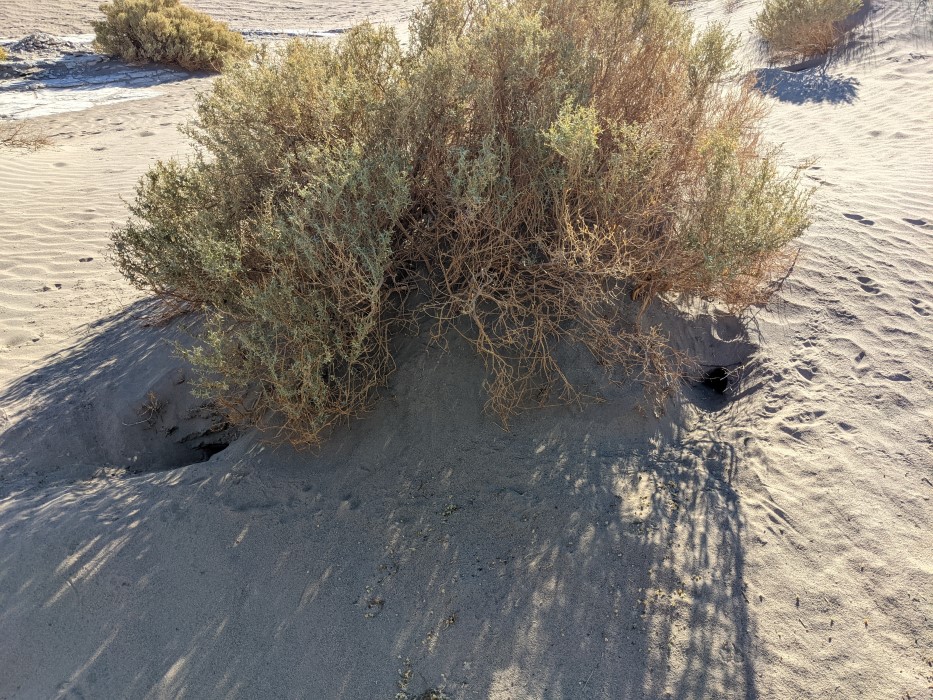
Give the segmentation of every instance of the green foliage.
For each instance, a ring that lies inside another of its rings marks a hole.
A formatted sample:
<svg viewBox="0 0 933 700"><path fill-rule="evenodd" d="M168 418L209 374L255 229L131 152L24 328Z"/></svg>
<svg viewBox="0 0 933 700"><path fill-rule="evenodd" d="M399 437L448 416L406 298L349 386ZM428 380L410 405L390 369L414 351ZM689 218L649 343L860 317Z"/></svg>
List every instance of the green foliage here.
<svg viewBox="0 0 933 700"><path fill-rule="evenodd" d="M839 43L843 35L840 24L862 7L862 0L767 0L764 7L755 20L755 27L767 43L772 54L780 56L813 56L825 54Z"/></svg>
<svg viewBox="0 0 933 700"><path fill-rule="evenodd" d="M249 55L250 49L242 35L229 29L227 25L181 4L178 0L114 0L99 7L105 16L104 20L92 23L95 31L95 46L99 51L118 56L130 62L139 63L153 62L179 66L187 70L219 71L229 61Z"/></svg>
<svg viewBox="0 0 933 700"><path fill-rule="evenodd" d="M715 297L736 310L766 300L788 263L784 247L808 225L806 199L793 172L784 175L757 139L761 105L750 86L730 80L734 43L718 25L697 34L683 14L662 0L490 0L433 0L411 19L411 47L403 51L392 30L358 26L335 45L297 42L226 71L199 102L197 120L188 130L198 149L192 161L160 163L141 182L131 221L114 235L113 253L119 267L137 286L204 307L208 317L202 345L191 356L203 368L204 389L249 423L271 419L295 442L314 442L329 422L365 409L393 366L388 344L394 330L412 318L431 319L438 339L454 328L466 335L487 364L490 407L503 418L554 390L563 401L579 398L556 356L558 342L582 343L605 367L636 373L659 401L676 387L679 359L657 328L641 328L640 311L649 301Z"/></svg>

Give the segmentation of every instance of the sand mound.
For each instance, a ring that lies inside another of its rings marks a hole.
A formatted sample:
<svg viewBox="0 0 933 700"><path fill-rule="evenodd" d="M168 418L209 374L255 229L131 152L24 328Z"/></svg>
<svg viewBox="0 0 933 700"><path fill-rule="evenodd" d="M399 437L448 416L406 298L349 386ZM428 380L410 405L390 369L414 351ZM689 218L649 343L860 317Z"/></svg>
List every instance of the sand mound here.
<svg viewBox="0 0 933 700"><path fill-rule="evenodd" d="M583 682L595 697L679 687L691 697L705 686L742 687L748 674L748 623L736 561L742 528L732 485L735 450L718 439L681 434L697 413L688 400L677 408L678 419L655 421L630 410L641 390L636 386L603 392L605 401L580 411L558 406L523 416L507 434L485 413L481 363L458 341L446 353L427 347L424 336L400 339L399 370L373 414L340 429L315 454L268 448L247 435L207 464L153 475L130 476L116 469L86 473L83 481L36 490L28 477L7 485L4 538L19 552L41 560L9 569L35 577L28 596L13 600L1 624L40 631L2 658L8 667L25 669L16 681L43 693L91 694L120 686L132 695L299 694L310 687L313 697L391 697L400 672L413 668L412 692L442 686L465 697L562 697L578 691ZM172 383L162 370L157 333L123 317L114 320L90 343L22 381L17 397L38 409L9 433L15 443L32 445L31 469L62 459L51 447L64 444L52 435L28 433L59 420L62 437L74 432L59 401L59 390L85 399L83 376L107 398L139 399L146 387ZM99 426L127 412L122 403L83 422L88 455L113 436ZM110 605L93 608L93 632L68 649L57 642L89 628L69 612L89 595ZM53 546L37 523L51 496L58 530L75 533ZM174 592L162 605L131 614L145 590ZM54 669L25 661L39 647L60 658ZM581 358L576 369L596 385L603 371ZM93 674L72 669L92 658ZM9 590L19 590L24 581L8 578ZM142 645L158 651L141 662ZM264 638L259 656L249 639Z"/></svg>

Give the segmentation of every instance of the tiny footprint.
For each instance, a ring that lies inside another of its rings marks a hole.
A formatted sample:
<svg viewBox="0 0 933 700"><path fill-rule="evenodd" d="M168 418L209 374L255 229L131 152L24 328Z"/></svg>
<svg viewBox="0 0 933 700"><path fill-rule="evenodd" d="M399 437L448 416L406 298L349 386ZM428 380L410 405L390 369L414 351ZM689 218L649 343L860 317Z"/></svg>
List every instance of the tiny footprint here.
<svg viewBox="0 0 933 700"><path fill-rule="evenodd" d="M849 219L868 226L872 226L876 223L874 221L866 218L859 214L851 213L845 213L844 216Z"/></svg>
<svg viewBox="0 0 933 700"><path fill-rule="evenodd" d="M926 309L923 301L918 299L909 298L912 308L918 315L926 317L930 315Z"/></svg>
<svg viewBox="0 0 933 700"><path fill-rule="evenodd" d="M797 372L807 381L812 381L812 380L816 373L812 368L802 367L796 367Z"/></svg>
<svg viewBox="0 0 933 700"><path fill-rule="evenodd" d="M154 132L147 130L139 133L140 138L141 137L146 137L155 136Z"/></svg>
<svg viewBox="0 0 933 700"><path fill-rule="evenodd" d="M922 227L926 226L927 222L923 219L917 218L916 219L910 218L903 218L903 221L911 225Z"/></svg>
<svg viewBox="0 0 933 700"><path fill-rule="evenodd" d="M100 146L96 147L92 147L91 150L94 151L98 152L107 150L107 147L103 146Z"/></svg>
<svg viewBox="0 0 933 700"><path fill-rule="evenodd" d="M791 437L797 440L803 441L804 432L800 430L789 426L780 426L780 430L782 431Z"/></svg>
<svg viewBox="0 0 933 700"><path fill-rule="evenodd" d="M94 258L92 257L86 257L79 259L79 262L84 263L90 262L94 260Z"/></svg>
<svg viewBox="0 0 933 700"><path fill-rule="evenodd" d="M834 308L836 309L831 309L831 313L841 320L847 322L853 322L858 320L856 316L852 313L845 309L839 308Z"/></svg>
<svg viewBox="0 0 933 700"><path fill-rule="evenodd" d="M880 292L880 287L874 284L873 280L871 278L864 276L855 277L864 291L872 294L876 294Z"/></svg>

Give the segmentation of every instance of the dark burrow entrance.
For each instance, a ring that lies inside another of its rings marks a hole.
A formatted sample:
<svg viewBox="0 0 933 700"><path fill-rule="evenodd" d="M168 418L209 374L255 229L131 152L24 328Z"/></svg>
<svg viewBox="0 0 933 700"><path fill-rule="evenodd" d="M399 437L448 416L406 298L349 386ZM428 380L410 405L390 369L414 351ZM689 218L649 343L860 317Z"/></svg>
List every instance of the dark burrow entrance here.
<svg viewBox="0 0 933 700"><path fill-rule="evenodd" d="M160 376L145 389L145 393L132 404L125 404L121 421L122 462L129 473L161 471L208 461L225 450L238 436L237 430L213 403L196 395L185 371L177 367Z"/></svg>

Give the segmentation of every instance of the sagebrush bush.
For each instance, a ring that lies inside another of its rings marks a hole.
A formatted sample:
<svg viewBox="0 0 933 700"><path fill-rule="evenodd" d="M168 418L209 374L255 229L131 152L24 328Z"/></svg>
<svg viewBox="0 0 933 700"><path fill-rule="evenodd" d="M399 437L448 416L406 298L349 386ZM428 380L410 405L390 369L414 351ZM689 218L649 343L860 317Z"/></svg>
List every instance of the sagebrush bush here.
<svg viewBox="0 0 933 700"><path fill-rule="evenodd" d="M807 226L806 198L793 171L784 175L757 137L762 104L747 83L729 81L734 43L718 25L696 35L686 16L662 0L433 0L412 18L410 47L403 50L392 30L364 25L351 31L335 46L298 42L227 71L200 100L190 134L198 148L192 161L159 163L141 183L130 224L114 234L113 252L119 268L138 286L204 307L209 319L203 345L191 355L204 371L206 390L252 423L273 415L294 442L314 441L329 422L367 407L393 365L388 343L395 328L413 319L432 319L438 339L451 330L465 334L487 364L490 405L504 419L531 400L578 397L555 352L560 342L582 343L607 368L634 371L660 400L677 385L676 355L657 328L641 328L639 312L655 299L717 298L737 310L768 298L773 280L788 267L785 245Z"/></svg>
<svg viewBox="0 0 933 700"><path fill-rule="evenodd" d="M766 0L764 7L755 20L755 27L766 42L772 54L778 56L798 56L809 57L825 54L838 44L844 35L841 23L862 7L862 0Z"/></svg>
<svg viewBox="0 0 933 700"><path fill-rule="evenodd" d="M8 56L8 55L6 51L3 47L0 47L0 62L7 60Z"/></svg>
<svg viewBox="0 0 933 700"><path fill-rule="evenodd" d="M105 19L92 23L95 33L95 49L105 53L119 56L128 62L139 63L152 62L178 66L187 70L220 71L227 62L250 55L250 48L242 35L229 29L227 25L182 4L177 0L114 0L100 6Z"/></svg>

